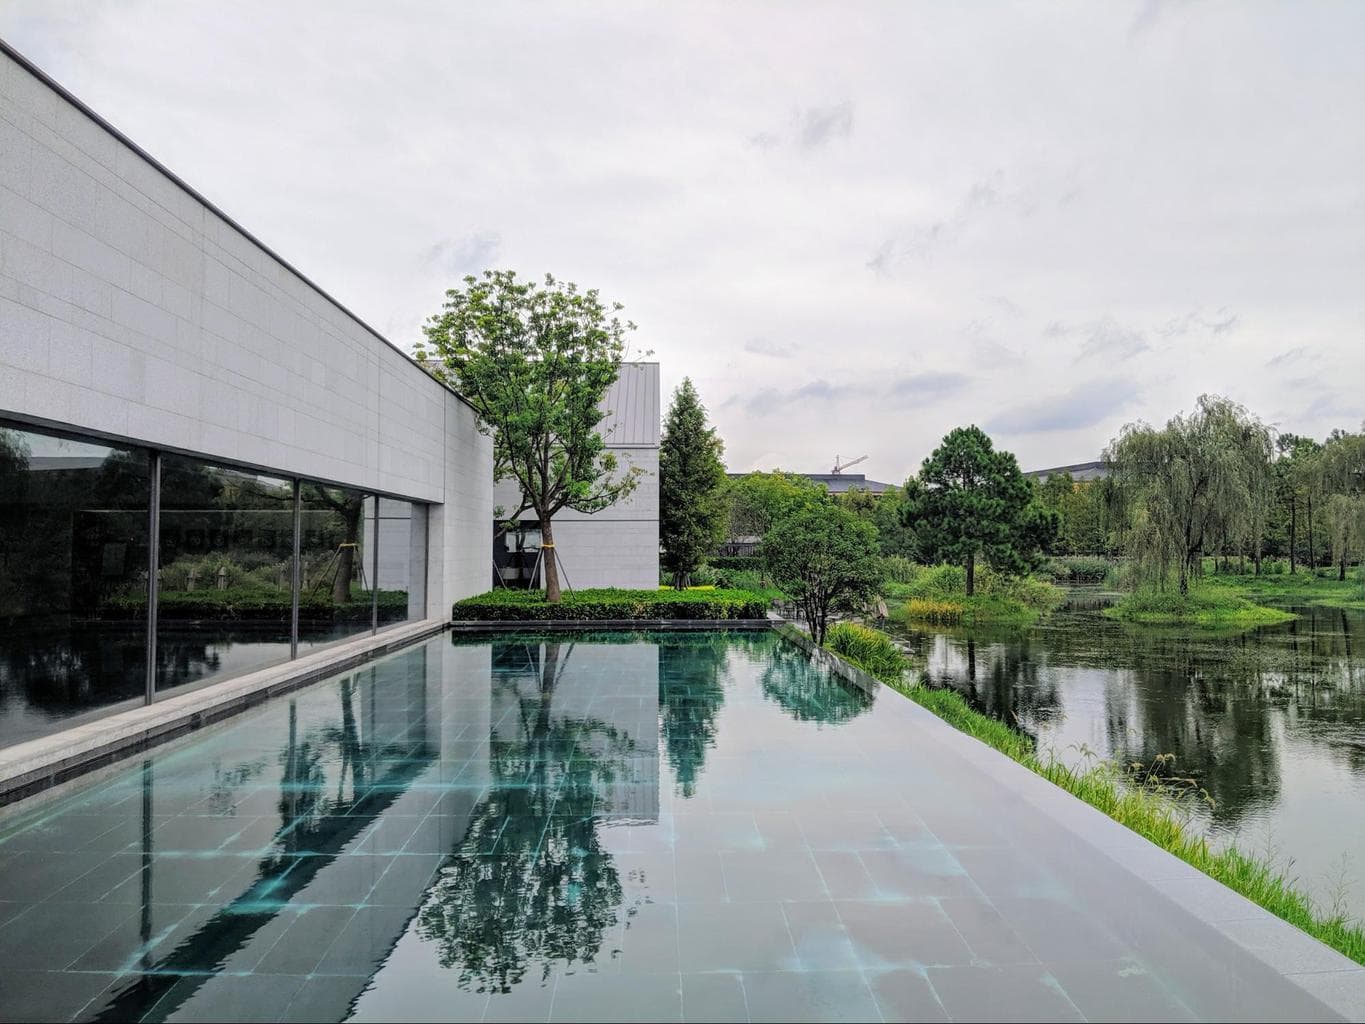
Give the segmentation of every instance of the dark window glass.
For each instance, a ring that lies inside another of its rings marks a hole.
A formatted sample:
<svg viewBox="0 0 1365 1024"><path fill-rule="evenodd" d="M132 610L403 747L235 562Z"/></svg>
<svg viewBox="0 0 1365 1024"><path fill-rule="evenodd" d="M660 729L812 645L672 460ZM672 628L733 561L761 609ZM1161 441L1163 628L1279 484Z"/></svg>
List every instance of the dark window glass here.
<svg viewBox="0 0 1365 1024"><path fill-rule="evenodd" d="M142 696L145 692L149 474L147 453L0 426L0 745L8 745L61 729L76 715Z"/></svg>
<svg viewBox="0 0 1365 1024"><path fill-rule="evenodd" d="M293 489L290 481L167 454L162 463L157 641L157 693L188 684L240 675L290 658L293 530Z"/></svg>
<svg viewBox="0 0 1365 1024"><path fill-rule="evenodd" d="M375 510L374 498L359 491L304 483L301 489L302 510L301 537L302 586L300 596L299 652L373 630L373 585L375 570L371 543Z"/></svg>

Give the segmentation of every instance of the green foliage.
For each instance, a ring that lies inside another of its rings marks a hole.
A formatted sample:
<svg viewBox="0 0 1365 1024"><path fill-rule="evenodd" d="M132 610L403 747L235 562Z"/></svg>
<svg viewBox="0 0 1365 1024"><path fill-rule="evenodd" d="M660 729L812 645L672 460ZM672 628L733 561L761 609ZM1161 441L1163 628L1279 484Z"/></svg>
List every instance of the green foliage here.
<svg viewBox="0 0 1365 1024"><path fill-rule="evenodd" d="M1102 612L1108 617L1136 623L1162 624L1166 623L1216 627L1223 626L1247 627L1290 621L1294 616L1278 609L1256 605L1221 585L1204 583L1184 593L1150 586L1139 588Z"/></svg>
<svg viewBox="0 0 1365 1024"><path fill-rule="evenodd" d="M778 470L770 472L754 472L727 482L727 497L730 537L763 537L776 522L800 508L809 507L829 500L825 488L803 475Z"/></svg>
<svg viewBox="0 0 1365 1024"><path fill-rule="evenodd" d="M1254 602L1268 601L1365 610L1365 562L1349 572L1345 580L1302 573L1289 575L1286 561L1277 559L1264 561L1261 575L1218 572L1212 579L1220 586Z"/></svg>
<svg viewBox="0 0 1365 1024"><path fill-rule="evenodd" d="M453 618L458 621L486 620L491 621L670 619L762 619L766 617L767 603L760 595L740 590L628 590L603 588L567 592L557 604L548 602L543 591L500 589L456 602L453 607Z"/></svg>
<svg viewBox="0 0 1365 1024"><path fill-rule="evenodd" d="M161 590L158 595L158 612L161 617L181 619L288 621L291 613L291 595L288 589L235 586L227 589L177 590ZM335 603L330 586L325 592L307 591L300 594L299 604L301 616L308 619L333 619L337 621L368 621L371 614L371 592L353 588L350 603ZM146 595L140 591L112 597L101 606L101 615L106 618L140 617L146 614ZM407 613L408 592L380 590L378 599L381 621L386 611Z"/></svg>
<svg viewBox="0 0 1365 1024"><path fill-rule="evenodd" d="M903 555L889 555L882 558L883 576L887 581L902 584L914 583L924 568Z"/></svg>
<svg viewBox="0 0 1365 1024"><path fill-rule="evenodd" d="M707 559L707 564L711 567L718 570L749 570L760 571L766 566L762 557L757 555L749 556L712 556Z"/></svg>
<svg viewBox="0 0 1365 1024"><path fill-rule="evenodd" d="M1041 571L1055 582L1062 583L1082 583L1091 584L1105 582L1117 569L1117 561L1106 557L1097 555L1068 555L1049 558L1041 567Z"/></svg>
<svg viewBox="0 0 1365 1024"><path fill-rule="evenodd" d="M597 428L604 415L599 405L621 371L626 335L635 326L617 316L622 306L602 302L596 290L582 291L547 274L542 285L518 278L513 271L489 271L480 278L466 276L463 288L448 290L443 310L429 319L423 331L436 360L431 370L454 385L479 413L481 428L494 434L495 479L515 478L521 490L523 509L536 512L547 548L553 545L552 517L565 508L588 514L605 509L633 491L640 473L634 468L618 476L616 460ZM560 599L556 559L545 560L545 578L550 602ZM427 361L428 349L419 346L417 358Z"/></svg>
<svg viewBox="0 0 1365 1024"><path fill-rule="evenodd" d="M920 554L925 560L954 562L964 565L967 596L975 593L975 569L978 556L999 569L1016 572L1026 569L1034 552L1056 527L1056 514L1036 506L1030 510L1032 492L1012 453L995 450L989 436L974 426L952 430L922 465L918 476L907 482L903 512L905 522L914 529Z"/></svg>
<svg viewBox="0 0 1365 1024"><path fill-rule="evenodd" d="M887 634L860 624L839 621L828 628L824 646L878 678L886 680L899 680L909 665L909 661L901 650Z"/></svg>
<svg viewBox="0 0 1365 1024"><path fill-rule="evenodd" d="M673 586L683 590L706 556L723 540L728 522L728 510L723 493L727 478L721 458L724 446L714 429L708 426L706 412L690 379L686 377L675 392L664 426L659 455L660 541L663 567L673 575Z"/></svg>
<svg viewBox="0 0 1365 1024"><path fill-rule="evenodd" d="M975 594L968 595L966 589L966 570L960 565L941 564L922 568L911 583L897 586L894 591L883 588L888 597L907 601L904 614L912 620L944 625L1027 624L1060 605L1065 597L1058 588L1045 580L1030 576L1010 576L984 566L977 574Z"/></svg>
<svg viewBox="0 0 1365 1024"><path fill-rule="evenodd" d="M1272 493L1271 459L1274 446L1270 430L1241 406L1217 396L1203 395L1190 416L1176 415L1160 430L1142 423L1128 424L1106 452L1106 460L1113 465L1116 483L1128 493L1132 516L1128 537L1133 566L1140 580L1161 588L1174 570L1182 594L1189 590L1190 578L1206 548L1249 543L1259 553Z"/></svg>
<svg viewBox="0 0 1365 1024"><path fill-rule="evenodd" d="M801 606L804 618L817 645L823 642L830 612L859 609L876 596L882 577L874 527L848 510L826 499L818 504L801 507L780 519L764 536L763 549L771 576L782 591Z"/></svg>

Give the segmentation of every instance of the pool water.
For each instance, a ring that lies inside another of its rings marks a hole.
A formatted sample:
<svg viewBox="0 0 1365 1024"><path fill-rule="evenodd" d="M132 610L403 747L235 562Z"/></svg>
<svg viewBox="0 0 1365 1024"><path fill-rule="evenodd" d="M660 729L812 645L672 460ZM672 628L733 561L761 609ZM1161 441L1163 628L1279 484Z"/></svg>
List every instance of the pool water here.
<svg viewBox="0 0 1365 1024"><path fill-rule="evenodd" d="M1212 958L1208 938L1191 924L1168 934L1146 903L1099 870L1066 862L1070 849L1021 809L988 806L996 789L984 773L950 774L933 742L909 742L907 701L888 691L875 696L832 678L771 632L439 636L164 748L54 797L12 807L0 819L0 1019L235 1020L969 1019L1005 1013L1078 1018L1126 1008L1150 1018L1223 1013L1252 997L1263 1012L1303 1009L1281 990L1251 991L1255 963Z"/></svg>

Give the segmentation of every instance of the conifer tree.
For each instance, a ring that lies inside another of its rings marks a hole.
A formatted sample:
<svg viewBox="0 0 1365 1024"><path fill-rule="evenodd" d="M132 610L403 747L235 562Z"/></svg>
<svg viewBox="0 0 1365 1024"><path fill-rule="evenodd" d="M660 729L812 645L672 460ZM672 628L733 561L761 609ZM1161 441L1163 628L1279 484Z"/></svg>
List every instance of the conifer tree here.
<svg viewBox="0 0 1365 1024"><path fill-rule="evenodd" d="M691 380L685 378L674 394L665 424L660 449L659 497L660 501L660 539L665 569L672 574L674 588L684 589L704 559L724 538L727 510L724 498L725 472L721 458L724 444L707 422L706 411Z"/></svg>

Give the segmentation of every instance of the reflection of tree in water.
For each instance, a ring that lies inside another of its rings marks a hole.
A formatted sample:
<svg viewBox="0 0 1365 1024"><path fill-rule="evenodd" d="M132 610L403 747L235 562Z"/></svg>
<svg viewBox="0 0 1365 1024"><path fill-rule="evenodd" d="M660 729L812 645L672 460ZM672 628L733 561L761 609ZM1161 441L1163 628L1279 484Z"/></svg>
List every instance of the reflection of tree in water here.
<svg viewBox="0 0 1365 1024"><path fill-rule="evenodd" d="M990 643L947 639L966 660L935 674L934 682L954 686L989 714L1034 730L1068 709L1068 699L1101 689L1103 719L1099 724L1116 759L1150 762L1159 754L1173 754L1175 770L1198 781L1214 798L1213 822L1230 828L1279 798L1283 768L1280 749L1282 732L1327 751L1353 773L1365 772L1365 747L1358 738L1365 719L1365 615L1340 609L1303 607L1294 622L1248 631L1222 633L1120 625L1092 613L1059 613L1048 623L1012 638L986 634ZM1078 718L1092 710L1077 702L1069 708Z"/></svg>
<svg viewBox="0 0 1365 1024"><path fill-rule="evenodd" d="M625 775L636 741L610 723L592 718L552 714L555 692L575 646L549 642L542 645L493 644L496 683L515 694L512 736L494 733L489 743L490 792L475 809L462 844L442 868L418 913L418 935L437 944L440 964L458 971L461 988L507 993L537 964L543 980L555 965L595 961L607 930L616 925L623 892L616 868L600 841L594 812L599 793Z"/></svg>
<svg viewBox="0 0 1365 1024"><path fill-rule="evenodd" d="M760 683L763 695L780 707L795 720L829 724L842 724L870 710L874 700L874 694L833 677L823 669L811 663L810 656L792 643L773 645L767 653Z"/></svg>
<svg viewBox="0 0 1365 1024"><path fill-rule="evenodd" d="M725 634L700 633L695 635L679 634L663 638L658 645L658 699L661 737L679 794L687 799L693 796L708 752L715 744L718 717L725 700L724 675L730 649L730 638Z"/></svg>

